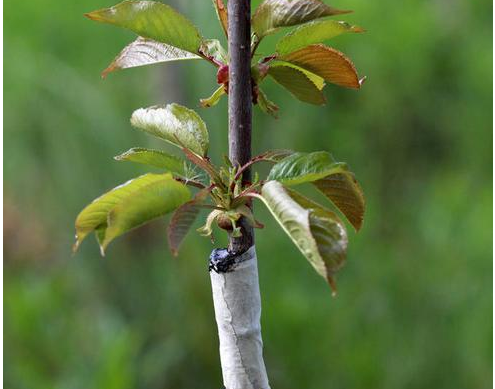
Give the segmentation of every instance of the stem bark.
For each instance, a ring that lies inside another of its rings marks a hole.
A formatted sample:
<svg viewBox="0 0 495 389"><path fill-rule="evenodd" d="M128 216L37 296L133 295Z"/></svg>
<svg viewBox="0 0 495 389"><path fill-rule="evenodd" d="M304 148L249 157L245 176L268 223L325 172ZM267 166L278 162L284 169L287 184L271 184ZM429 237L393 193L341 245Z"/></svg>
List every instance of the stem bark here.
<svg viewBox="0 0 495 389"><path fill-rule="evenodd" d="M251 57L250 38L251 32L250 21L251 7L250 0L228 0L228 7L229 33L228 39L230 60L229 67L229 156L234 165L242 166L250 160L251 156L252 105L251 73L250 69ZM242 237L230 239L230 250L237 252L243 252L250 248L254 243L253 229L247 224L245 220L241 220ZM243 182L249 182L251 178L250 168L243 172Z"/></svg>

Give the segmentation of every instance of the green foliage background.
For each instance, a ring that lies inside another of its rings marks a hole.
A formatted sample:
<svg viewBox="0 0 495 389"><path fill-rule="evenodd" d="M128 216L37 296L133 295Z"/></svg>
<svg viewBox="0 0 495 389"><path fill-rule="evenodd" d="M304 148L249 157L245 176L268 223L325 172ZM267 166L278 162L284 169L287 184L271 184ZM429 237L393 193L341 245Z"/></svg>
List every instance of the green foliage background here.
<svg viewBox="0 0 495 389"><path fill-rule="evenodd" d="M267 228L257 233L266 360L273 388L419 388L486 388L492 385L492 266L491 257L492 215L491 158L492 89L492 5L491 1L385 0L378 2L358 0L332 3L335 7L355 9L355 13L341 18L367 28L367 34L340 36L330 43L348 54L368 81L359 93L330 86L326 90L328 105L323 108L301 104L271 82L266 92L281 106L281 119L274 120L255 111L254 152L276 147L310 151L324 149L351 166L364 187L369 207L361 234L351 234L348 264L338 277L340 295L332 300L327 284L317 276L260 204L256 212ZM193 108L216 87L211 66L196 62L142 68L116 73L103 82L98 74L134 35L83 19L82 13L112 4L107 1L64 2L53 0L22 2L5 1L4 102L4 249L5 387L13 389L106 389L219 388L221 384L216 332L206 263L212 244L191 233L179 258L174 261L166 248L164 222L160 221L116 241L103 261L92 238L72 259L73 221L79 210L102 192L144 171L141 167L113 161L111 157L132 146L161 146L160 142L132 129L128 120L133 109L160 103L178 102ZM222 36L209 1L183 0L174 2L208 36ZM216 107L200 111L211 131L212 154L218 161L226 149L226 101ZM268 53L272 37L260 49Z"/></svg>

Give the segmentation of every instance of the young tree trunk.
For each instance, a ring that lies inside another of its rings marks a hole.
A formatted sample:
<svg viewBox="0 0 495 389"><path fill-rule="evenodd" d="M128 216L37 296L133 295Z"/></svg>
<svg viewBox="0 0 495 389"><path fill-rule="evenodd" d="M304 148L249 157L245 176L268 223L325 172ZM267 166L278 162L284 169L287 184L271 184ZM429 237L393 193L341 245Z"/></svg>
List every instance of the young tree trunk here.
<svg viewBox="0 0 495 389"><path fill-rule="evenodd" d="M252 103L251 76L250 67L251 59L250 36L250 0L233 0L228 2L229 36L229 53L230 57L229 72L229 158L233 163L241 166L251 159ZM247 224L243 223L242 237L230 240L230 247L232 251L245 251L254 244L253 230ZM251 177L250 170L246 170L243 175L243 181L250 181Z"/></svg>
<svg viewBox="0 0 495 389"><path fill-rule="evenodd" d="M240 220L242 236L238 238L230 238L229 249L215 249L210 258L210 272L215 312L218 329L223 380L226 389L270 389L262 354L262 344L260 320L261 310L257 263L253 230L244 220ZM228 5L230 62L229 67L229 157L234 164L241 166L251 158L251 124L252 108L250 64L251 60L250 39L250 0L229 0ZM242 181L247 182L251 180L250 171L245 171Z"/></svg>

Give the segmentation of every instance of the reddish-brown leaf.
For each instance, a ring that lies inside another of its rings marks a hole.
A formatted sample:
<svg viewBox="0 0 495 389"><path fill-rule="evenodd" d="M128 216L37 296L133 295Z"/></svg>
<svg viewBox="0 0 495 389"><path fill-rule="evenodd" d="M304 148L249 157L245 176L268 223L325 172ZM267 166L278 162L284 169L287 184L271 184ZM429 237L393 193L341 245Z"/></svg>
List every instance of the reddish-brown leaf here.
<svg viewBox="0 0 495 389"><path fill-rule="evenodd" d="M354 65L344 54L334 49L321 44L311 45L278 58L278 60L285 61L291 63L317 75L329 82L337 85L350 88L359 89L362 82L359 78Z"/></svg>
<svg viewBox="0 0 495 389"><path fill-rule="evenodd" d="M353 173L349 172L340 172L342 173L333 174L314 182L314 184L325 196L331 200L338 209L342 212L357 231L362 227L365 209L365 201L364 194L359 184L355 178Z"/></svg>
<svg viewBox="0 0 495 389"><path fill-rule="evenodd" d="M224 0L213 0L213 1L217 15L225 34L228 38L228 16L227 9L223 1Z"/></svg>
<svg viewBox="0 0 495 389"><path fill-rule="evenodd" d="M178 208L176 210L172 216L170 223L167 229L167 236L170 250L174 256L177 256L180 246L187 234L197 217L199 213L201 205L211 191L211 186L198 192L193 199L185 203Z"/></svg>

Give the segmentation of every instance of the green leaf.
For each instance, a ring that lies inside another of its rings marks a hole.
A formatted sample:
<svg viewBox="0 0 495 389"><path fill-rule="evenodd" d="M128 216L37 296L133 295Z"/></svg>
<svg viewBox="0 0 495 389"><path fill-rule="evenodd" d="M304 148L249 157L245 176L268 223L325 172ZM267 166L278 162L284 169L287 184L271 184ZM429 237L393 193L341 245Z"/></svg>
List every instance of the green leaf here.
<svg viewBox="0 0 495 389"><path fill-rule="evenodd" d="M301 24L309 21L327 16L348 13L352 11L342 11L329 6L318 0L264 0L257 8L252 18L252 27L257 36L261 38L276 31L280 27L286 27Z"/></svg>
<svg viewBox="0 0 495 389"><path fill-rule="evenodd" d="M328 20L320 20L307 23L297 28L282 38L276 45L276 50L278 54L283 55L312 44L319 43L345 33L350 32L358 33L365 31L358 26L354 26L342 21Z"/></svg>
<svg viewBox="0 0 495 389"><path fill-rule="evenodd" d="M314 83L316 87L320 90L324 89L325 84L325 80L321 77L304 69L293 64L285 61L279 61L275 60L270 62L270 66L286 66L291 67L301 72Z"/></svg>
<svg viewBox="0 0 495 389"><path fill-rule="evenodd" d="M185 17L169 6L159 2L151 1L125 1L112 7L91 12L85 15L89 18L99 22L111 24L128 29L143 37L152 39L196 54L201 44L202 39L196 27Z"/></svg>
<svg viewBox="0 0 495 389"><path fill-rule="evenodd" d="M199 56L184 50L179 49L173 46L150 39L140 37L124 48L106 69L102 73L102 77L106 77L111 72L123 69L174 61L201 59Z"/></svg>
<svg viewBox="0 0 495 389"><path fill-rule="evenodd" d="M304 69L321 77L327 81L334 84L345 87L359 89L363 80L359 79L357 72L352 62L342 53L332 48L320 44L316 45L311 45L301 49L276 58L281 61L285 61Z"/></svg>
<svg viewBox="0 0 495 389"><path fill-rule="evenodd" d="M216 89L210 97L204 99L200 99L200 103L202 107L207 108L214 106L219 102L222 96L226 94L223 84Z"/></svg>
<svg viewBox="0 0 495 389"><path fill-rule="evenodd" d="M332 276L342 267L345 261L348 240L345 227L338 217L332 212L320 205L295 192L283 187L278 181L269 181L262 187L261 198L279 224L318 273L328 281L334 289L334 284Z"/></svg>
<svg viewBox="0 0 495 389"><path fill-rule="evenodd" d="M190 191L185 185L173 179L170 174L165 174L162 178L143 187L135 191L127 196L113 208L108 214L105 235L101 248L103 252L112 240L130 230L154 219L162 216L172 211L190 199Z"/></svg>
<svg viewBox="0 0 495 389"><path fill-rule="evenodd" d="M347 170L347 164L335 162L330 153L323 151L308 153L297 152L285 158L273 166L268 176L267 180L275 180L287 185L295 185L307 182L312 182L326 177L332 174L340 173Z"/></svg>
<svg viewBox="0 0 495 389"><path fill-rule="evenodd" d="M349 171L345 171L340 173L330 175L322 179L315 181L314 184L326 197L330 199L335 206L342 212L355 229L358 232L362 226L365 212L365 200L363 192L353 173Z"/></svg>
<svg viewBox="0 0 495 389"><path fill-rule="evenodd" d="M267 180L276 180L286 185L295 185L307 182L312 182L345 216L357 231L361 228L364 216L365 208L365 201L363 192L355 178L353 173L349 171L346 164L335 162L331 154L324 152L315 152L311 153L295 153L285 158L272 167Z"/></svg>
<svg viewBox="0 0 495 389"><path fill-rule="evenodd" d="M115 160L120 161L129 161L147 165L166 170L181 176L185 176L185 161L176 156L157 150L135 147L119 155L114 157Z"/></svg>
<svg viewBox="0 0 495 389"><path fill-rule="evenodd" d="M176 198L171 200L169 204L173 205L177 203L177 206L189 199L189 190L183 185L174 180L171 174L145 174L120 185L94 200L93 202L83 209L76 219L75 225L76 229L76 242L74 246L74 251L76 251L80 244L89 233L96 230L98 239L101 240L103 250L104 244L109 238L107 226L110 226L110 213L118 206L129 201L135 195L139 197L148 198L150 190L156 187L165 186L170 187L171 191L175 191Z"/></svg>
<svg viewBox="0 0 495 389"><path fill-rule="evenodd" d="M131 120L131 124L135 127L182 148L184 147L189 149L198 155L205 156L207 153L209 143L208 136L208 132L205 124L197 113L192 110L177 104L170 104L166 106L157 106L138 109L132 115Z"/></svg>
<svg viewBox="0 0 495 389"><path fill-rule="evenodd" d="M268 74L273 77L275 81L287 89L298 99L304 102L316 105L321 105L325 104L325 98L321 90L308 76L303 70L292 66L288 66L281 63L277 63L269 66Z"/></svg>
<svg viewBox="0 0 495 389"><path fill-rule="evenodd" d="M211 191L211 186L198 192L193 199L183 204L178 208L176 210L172 216L167 231L167 236L170 250L174 256L177 256L180 246L197 217L201 209L201 205Z"/></svg>

